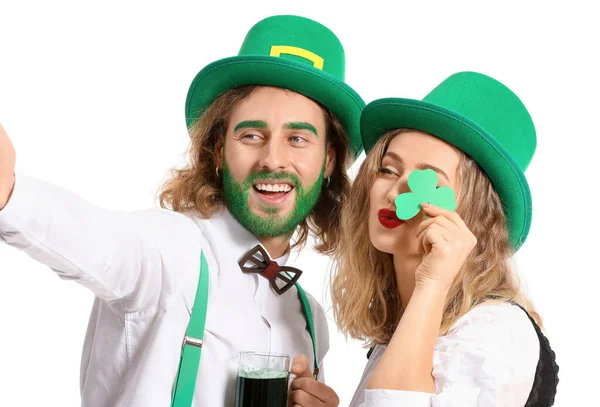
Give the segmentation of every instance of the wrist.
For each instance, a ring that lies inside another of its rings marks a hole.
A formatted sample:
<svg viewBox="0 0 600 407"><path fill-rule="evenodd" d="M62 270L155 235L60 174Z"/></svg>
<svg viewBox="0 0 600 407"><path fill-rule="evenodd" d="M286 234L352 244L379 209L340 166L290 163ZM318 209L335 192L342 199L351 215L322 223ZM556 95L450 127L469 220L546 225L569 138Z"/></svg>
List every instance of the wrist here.
<svg viewBox="0 0 600 407"><path fill-rule="evenodd" d="M426 281L417 281L414 288L413 297L415 294L428 297L439 298L445 299L451 286L447 284L440 281L430 280Z"/></svg>
<svg viewBox="0 0 600 407"><path fill-rule="evenodd" d="M2 210L8 203L12 195L14 189L15 181L15 176L13 173L12 176L7 177L3 177L0 181L0 210Z"/></svg>

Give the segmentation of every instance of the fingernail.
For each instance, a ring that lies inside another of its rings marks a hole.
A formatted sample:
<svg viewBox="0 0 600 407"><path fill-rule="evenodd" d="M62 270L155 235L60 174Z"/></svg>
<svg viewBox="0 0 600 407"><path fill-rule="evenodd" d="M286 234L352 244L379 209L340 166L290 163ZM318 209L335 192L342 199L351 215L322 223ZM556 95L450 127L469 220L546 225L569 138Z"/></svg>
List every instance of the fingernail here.
<svg viewBox="0 0 600 407"><path fill-rule="evenodd" d="M292 365L291 370L293 370L299 366L297 364L293 364L295 365Z"/></svg>

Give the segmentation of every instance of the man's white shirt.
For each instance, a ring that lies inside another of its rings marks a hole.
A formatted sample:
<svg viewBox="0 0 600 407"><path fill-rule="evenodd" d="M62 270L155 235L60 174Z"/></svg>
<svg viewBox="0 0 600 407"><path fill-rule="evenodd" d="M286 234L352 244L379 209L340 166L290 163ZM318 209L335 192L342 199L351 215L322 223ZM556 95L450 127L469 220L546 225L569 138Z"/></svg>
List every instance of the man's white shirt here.
<svg viewBox="0 0 600 407"><path fill-rule="evenodd" d="M221 210L208 219L161 209L152 209L136 212L122 212L95 207L71 192L37 179L17 173L14 191L8 204L0 212L0 240L25 252L30 256L53 269L61 278L75 281L91 289L96 295L83 348L81 367L82 406L124 406L163 407L169 405L180 356L181 344L186 331L197 288L201 250L205 255L209 266L210 278L208 309L203 349L194 398L194 407L234 406L238 351L256 351L306 355L313 366L312 343L295 286L280 296L271 289L268 280L256 274L244 274L237 263L243 255L260 242L237 222L227 210ZM317 355L320 365L329 347L327 323L322 307L309 295L317 338ZM283 266L288 255L276 260ZM27 287L14 287L26 293Z"/></svg>

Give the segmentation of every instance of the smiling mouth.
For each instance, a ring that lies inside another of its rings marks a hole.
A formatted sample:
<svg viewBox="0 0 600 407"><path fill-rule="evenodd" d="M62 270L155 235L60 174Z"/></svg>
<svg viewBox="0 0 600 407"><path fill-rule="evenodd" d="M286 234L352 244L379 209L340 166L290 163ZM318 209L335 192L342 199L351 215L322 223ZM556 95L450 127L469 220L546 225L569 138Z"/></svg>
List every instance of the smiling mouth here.
<svg viewBox="0 0 600 407"><path fill-rule="evenodd" d="M271 204L277 204L283 202L294 188L294 187L291 183L283 182L278 183L268 182L257 182L253 185L253 189L264 202Z"/></svg>

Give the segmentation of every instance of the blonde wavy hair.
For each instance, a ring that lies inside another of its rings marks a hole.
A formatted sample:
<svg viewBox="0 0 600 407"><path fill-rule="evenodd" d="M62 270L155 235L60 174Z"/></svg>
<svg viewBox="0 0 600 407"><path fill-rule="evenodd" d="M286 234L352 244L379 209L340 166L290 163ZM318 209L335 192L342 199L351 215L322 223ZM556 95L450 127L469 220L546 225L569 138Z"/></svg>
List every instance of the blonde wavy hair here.
<svg viewBox="0 0 600 407"><path fill-rule="evenodd" d="M178 212L192 212L203 218L209 218L224 204L222 180L216 172L216 153L224 143L229 121L234 109L257 89L260 85L248 85L229 90L218 97L190 127L191 143L186 155L186 166L181 169L172 169L168 178L157 193L160 207ZM323 190L315 207L309 216L300 224L292 247L304 246L311 231L316 237L315 249L322 253L328 254L335 250L338 244L340 233L341 209L348 195L350 181L346 173L351 161L348 150L349 144L347 134L340 121L329 109L321 105L326 123L326 133L327 146L333 146L336 154L336 165L328 184Z"/></svg>
<svg viewBox="0 0 600 407"><path fill-rule="evenodd" d="M409 129L396 129L384 134L369 153L362 164L351 189L352 199L347 201L342 213L342 233L339 250L335 257L336 268L331 278L331 293L335 320L342 332L371 346L389 343L403 312L401 301L397 288L392 255L378 250L371 244L368 231L369 195L383 158L392 139ZM510 263L513 252L509 239L506 220L501 201L484 171L469 157L457 148L460 158L458 172L459 186L457 196L457 211L477 239L477 244L456 277L447 297L439 334L444 336L457 320L477 305L487 301L507 301L519 304L542 326L541 319L520 286L520 282Z"/></svg>

